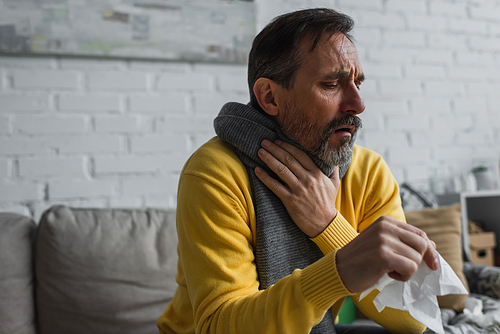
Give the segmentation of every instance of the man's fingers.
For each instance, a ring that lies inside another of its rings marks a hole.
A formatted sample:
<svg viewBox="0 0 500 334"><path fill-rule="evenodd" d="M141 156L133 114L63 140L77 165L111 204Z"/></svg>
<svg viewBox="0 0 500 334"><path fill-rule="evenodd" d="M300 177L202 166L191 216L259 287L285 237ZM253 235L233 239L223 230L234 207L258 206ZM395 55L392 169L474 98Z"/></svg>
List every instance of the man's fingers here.
<svg viewBox="0 0 500 334"><path fill-rule="evenodd" d="M418 266L421 262L423 259L423 255L422 250L423 249L419 250L409 245L404 241L400 239L400 240L404 242L398 242L392 245L391 246L391 247L393 251L397 256L401 256L413 262ZM425 247L424 250L425 252Z"/></svg>
<svg viewBox="0 0 500 334"><path fill-rule="evenodd" d="M290 186L297 180L297 176L290 170L289 166L293 164L294 158L288 153L288 157L282 157L282 159L286 161L288 165L283 163L275 156L276 152L270 152L269 147L259 149L258 154L261 159L272 171L278 175L280 179ZM271 144L275 146L277 145Z"/></svg>
<svg viewBox="0 0 500 334"><path fill-rule="evenodd" d="M406 245L415 250L420 256L420 260L417 262L420 262L424 255L430 245L429 240L419 235L405 229L401 229L398 235L399 239Z"/></svg>
<svg viewBox="0 0 500 334"><path fill-rule="evenodd" d="M352 292L359 292L364 290L376 283L385 272L392 278L401 281L406 281L412 277L418 269L419 265L423 261L433 270L438 269L437 256L434 244L423 231L413 226L406 224L388 216L382 216L362 232L354 239L337 252L337 270L346 287Z"/></svg>
<svg viewBox="0 0 500 334"><path fill-rule="evenodd" d="M279 182L268 175L262 168L258 167L256 167L254 171L255 171L256 176L277 196L281 199L282 199L289 195L289 190Z"/></svg>
<svg viewBox="0 0 500 334"><path fill-rule="evenodd" d="M409 280L412 276L418 269L418 265L414 261L403 255L395 254L392 263L388 264L394 270L388 273L390 277L400 281L405 281Z"/></svg>
<svg viewBox="0 0 500 334"><path fill-rule="evenodd" d="M317 167L310 157L303 151L296 147L288 143L280 141L281 140L276 140L275 143L277 145L284 150L290 153L300 164L303 168L307 170L311 170Z"/></svg>
<svg viewBox="0 0 500 334"><path fill-rule="evenodd" d="M293 146L276 140L277 145L267 140L261 142L262 147L258 151L259 158L277 175L273 174L266 169L273 177L271 177L260 168L256 168L255 172L259 179L280 198L293 221L304 233L311 237L317 236L330 224L337 214L335 206L335 201L338 190L306 154Z"/></svg>
<svg viewBox="0 0 500 334"><path fill-rule="evenodd" d="M401 241L413 248L421 254L422 258L430 269L435 270L439 267L437 252L435 250L435 243L428 238L427 234L423 231L414 226L400 222L396 220L397 226L403 229L403 230L400 234Z"/></svg>
<svg viewBox="0 0 500 334"><path fill-rule="evenodd" d="M439 265L438 254L433 247L429 247L427 251L424 255L424 257L423 259L427 265L430 269L435 270L439 268Z"/></svg>
<svg viewBox="0 0 500 334"><path fill-rule="evenodd" d="M270 165L267 161L263 159L273 171L281 177L281 173L285 174L284 171L289 171L295 178L299 179L303 177L308 170L303 166L301 164L297 157L303 158L301 157L301 153L308 158L306 154L290 144L284 143L278 140L274 144L268 140L262 140L262 148L259 152L259 156L262 149L266 151L276 160L274 161L268 160L274 165ZM294 178L287 176L291 179L287 180L281 179L284 181L290 186L289 182L293 182ZM274 166L277 170L273 169Z"/></svg>
<svg viewBox="0 0 500 334"><path fill-rule="evenodd" d="M329 177L335 187L338 189L340 185L339 167L340 166L335 166L335 168L333 172Z"/></svg>

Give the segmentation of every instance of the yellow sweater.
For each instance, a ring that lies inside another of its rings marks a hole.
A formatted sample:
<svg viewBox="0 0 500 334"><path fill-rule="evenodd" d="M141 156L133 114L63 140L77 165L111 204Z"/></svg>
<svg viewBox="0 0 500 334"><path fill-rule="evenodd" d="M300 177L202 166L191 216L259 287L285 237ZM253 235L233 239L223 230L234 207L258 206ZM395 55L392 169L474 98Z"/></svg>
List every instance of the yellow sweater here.
<svg viewBox="0 0 500 334"><path fill-rule="evenodd" d="M335 204L339 213L327 229L313 240L326 256L302 270L297 270L265 290L260 290L254 258L256 222L249 180L244 166L234 152L231 146L216 137L197 150L185 165L179 181L177 213L178 247L179 258L177 279L178 287L173 299L157 322L161 333L197 333L244 334L309 333L312 327L321 320L331 306L336 317L346 295L351 295L358 307L370 318L395 333L421 333L426 328L416 321L406 312L386 308L379 314L372 303L376 290L359 302L357 296L349 293L337 273L335 259L336 251L381 216L385 214L405 222L400 202L398 187L386 164L378 154L355 145L350 168L342 179Z"/></svg>

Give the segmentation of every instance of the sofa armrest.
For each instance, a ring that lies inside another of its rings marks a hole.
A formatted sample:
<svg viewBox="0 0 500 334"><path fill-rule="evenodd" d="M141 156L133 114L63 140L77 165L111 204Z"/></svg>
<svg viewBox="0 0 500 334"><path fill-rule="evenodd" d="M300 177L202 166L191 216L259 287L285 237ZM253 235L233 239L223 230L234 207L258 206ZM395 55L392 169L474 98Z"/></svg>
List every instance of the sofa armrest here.
<svg viewBox="0 0 500 334"><path fill-rule="evenodd" d="M35 222L30 218L19 214L11 213L0 213L0 333L18 334L23 333L27 333L32 334L36 333L35 328L35 306L34 289L33 266L33 240L36 228Z"/></svg>

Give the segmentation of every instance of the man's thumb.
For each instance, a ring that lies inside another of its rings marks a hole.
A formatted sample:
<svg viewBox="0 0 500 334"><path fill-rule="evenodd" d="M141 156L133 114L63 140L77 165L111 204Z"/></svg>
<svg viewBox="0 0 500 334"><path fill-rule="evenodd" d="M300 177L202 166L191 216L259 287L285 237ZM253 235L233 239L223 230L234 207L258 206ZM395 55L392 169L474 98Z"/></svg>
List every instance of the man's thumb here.
<svg viewBox="0 0 500 334"><path fill-rule="evenodd" d="M335 166L333 173L329 177L332 182L337 189L340 185L339 168L339 166Z"/></svg>

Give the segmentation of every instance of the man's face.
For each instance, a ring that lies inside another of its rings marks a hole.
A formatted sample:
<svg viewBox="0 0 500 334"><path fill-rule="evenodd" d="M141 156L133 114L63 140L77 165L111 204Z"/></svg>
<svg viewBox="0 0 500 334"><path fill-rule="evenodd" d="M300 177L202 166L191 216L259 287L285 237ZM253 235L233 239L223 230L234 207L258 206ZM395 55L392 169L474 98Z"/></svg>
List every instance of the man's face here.
<svg viewBox="0 0 500 334"><path fill-rule="evenodd" d="M284 134L329 165L342 165L348 161L352 153L352 147L351 142L356 131L361 125L361 121L356 115L364 111L364 103L359 94L359 87L364 77L355 47L343 34L336 34L330 37L323 36L313 51L309 51L313 42L304 40L301 44L302 52L305 62L296 74L293 87L289 90L283 89L281 100L282 109L278 115L277 120Z"/></svg>

